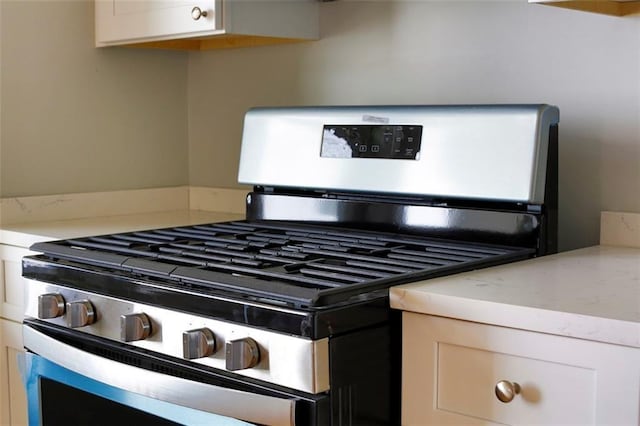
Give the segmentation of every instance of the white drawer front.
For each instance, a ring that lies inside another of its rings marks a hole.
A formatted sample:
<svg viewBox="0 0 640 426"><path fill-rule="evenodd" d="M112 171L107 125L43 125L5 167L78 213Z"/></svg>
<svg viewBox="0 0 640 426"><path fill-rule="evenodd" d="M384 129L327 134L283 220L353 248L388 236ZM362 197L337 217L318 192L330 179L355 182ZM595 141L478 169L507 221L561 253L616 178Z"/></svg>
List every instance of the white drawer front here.
<svg viewBox="0 0 640 426"><path fill-rule="evenodd" d="M595 407L595 387L596 375L594 370L557 363L499 353L462 346L440 343L437 350L437 405L438 409L499 423L516 424L523 422L541 424L594 424L594 410L587 407ZM497 383L502 380L507 380L520 386L522 390L509 403L499 402L494 390Z"/></svg>

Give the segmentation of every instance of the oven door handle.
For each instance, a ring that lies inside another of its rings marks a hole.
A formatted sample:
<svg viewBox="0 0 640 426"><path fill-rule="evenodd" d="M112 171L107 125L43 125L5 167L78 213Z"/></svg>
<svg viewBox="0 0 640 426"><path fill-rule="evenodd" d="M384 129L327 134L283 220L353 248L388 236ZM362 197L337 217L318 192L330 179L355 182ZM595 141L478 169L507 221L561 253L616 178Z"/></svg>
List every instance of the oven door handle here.
<svg viewBox="0 0 640 426"><path fill-rule="evenodd" d="M56 364L81 375L111 386L177 405L249 422L270 425L294 425L296 400L292 399L280 398L206 384L155 372L124 364L83 351L54 339L26 325L23 325L24 346L31 351Z"/></svg>

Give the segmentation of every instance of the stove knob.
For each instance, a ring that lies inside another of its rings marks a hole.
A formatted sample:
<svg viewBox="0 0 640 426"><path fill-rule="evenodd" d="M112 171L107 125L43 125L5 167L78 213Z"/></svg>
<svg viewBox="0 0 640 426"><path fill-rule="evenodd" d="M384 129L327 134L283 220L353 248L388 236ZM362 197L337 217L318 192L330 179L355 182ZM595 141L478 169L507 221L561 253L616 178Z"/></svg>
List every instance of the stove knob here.
<svg viewBox="0 0 640 426"><path fill-rule="evenodd" d="M72 328L77 328L86 326L94 323L96 318L94 307L88 300L80 300L80 301L67 302L65 317L67 325Z"/></svg>
<svg viewBox="0 0 640 426"><path fill-rule="evenodd" d="M120 318L120 340L124 342L143 340L150 336L151 332L151 323L148 316L143 313L131 313L133 314L121 315Z"/></svg>
<svg viewBox="0 0 640 426"><path fill-rule="evenodd" d="M215 351L215 338L211 330L207 328L197 329L183 332L183 357L186 359L196 359L211 356Z"/></svg>
<svg viewBox="0 0 640 426"><path fill-rule="evenodd" d="M59 317L63 315L65 311L65 301L62 295L58 293L50 293L46 294L38 295L38 318L43 319L50 319Z"/></svg>
<svg viewBox="0 0 640 426"><path fill-rule="evenodd" d="M258 345L253 339L248 337L229 341L226 344L226 369L232 371L240 370L253 367L260 361L260 355Z"/></svg>

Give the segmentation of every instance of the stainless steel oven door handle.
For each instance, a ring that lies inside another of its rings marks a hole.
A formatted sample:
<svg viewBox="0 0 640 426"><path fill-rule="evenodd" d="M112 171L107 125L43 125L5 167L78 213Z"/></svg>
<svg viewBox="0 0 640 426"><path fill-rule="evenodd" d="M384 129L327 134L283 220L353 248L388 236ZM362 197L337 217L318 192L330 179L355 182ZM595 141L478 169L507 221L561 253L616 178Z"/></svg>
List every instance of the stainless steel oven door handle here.
<svg viewBox="0 0 640 426"><path fill-rule="evenodd" d="M250 422L268 425L295 425L295 400L280 398L231 389L192 381L146 370L100 357L60 342L30 327L23 325L24 346L33 352L67 369L105 384L177 405Z"/></svg>

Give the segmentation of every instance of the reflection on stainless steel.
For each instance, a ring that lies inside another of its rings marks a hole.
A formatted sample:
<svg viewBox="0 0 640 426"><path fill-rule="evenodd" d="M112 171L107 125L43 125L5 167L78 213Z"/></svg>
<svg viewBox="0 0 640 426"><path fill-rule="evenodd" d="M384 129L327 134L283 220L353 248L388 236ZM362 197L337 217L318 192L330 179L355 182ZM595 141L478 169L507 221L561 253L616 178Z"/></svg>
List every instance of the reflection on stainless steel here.
<svg viewBox="0 0 640 426"><path fill-rule="evenodd" d="M182 406L251 422L268 425L293 425L295 420L295 401L225 388L201 383L150 371L120 363L85 352L51 338L25 325L23 331L25 347L56 364L97 381L128 391Z"/></svg>
<svg viewBox="0 0 640 426"><path fill-rule="evenodd" d="M476 240L491 241L496 243L526 246L532 244L529 240L541 224L536 215L524 212L508 212L490 211L442 206L416 205L378 205L375 200L368 199L358 200L327 198L295 197L273 194L251 193L251 213L248 220L292 220L299 210L304 209L305 221L322 223L333 222L347 223L362 226L372 227L381 230L392 228L404 232L419 232L430 237L448 238L452 232L461 233L469 232ZM337 215L333 221L327 211L335 211Z"/></svg>
<svg viewBox="0 0 640 426"><path fill-rule="evenodd" d="M304 209L305 221L328 223L337 222L340 217L342 207L340 203L335 200L324 200L313 203L313 200L306 199L302 200L295 197L290 197L273 195L266 197L262 194L256 193L252 193L247 196L247 204L254 214L248 214L247 220L280 220L282 221L299 219L301 209ZM273 197L277 197L277 203L271 202L275 200Z"/></svg>
<svg viewBox="0 0 640 426"><path fill-rule="evenodd" d="M408 227L419 227L428 224L434 230L443 230L455 228L469 231L480 232L484 231L498 234L511 235L515 232L517 234L530 234L539 224L534 215L507 213L509 212L499 213L486 211L418 206L409 206L404 209L404 220Z"/></svg>

